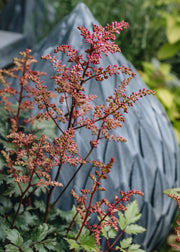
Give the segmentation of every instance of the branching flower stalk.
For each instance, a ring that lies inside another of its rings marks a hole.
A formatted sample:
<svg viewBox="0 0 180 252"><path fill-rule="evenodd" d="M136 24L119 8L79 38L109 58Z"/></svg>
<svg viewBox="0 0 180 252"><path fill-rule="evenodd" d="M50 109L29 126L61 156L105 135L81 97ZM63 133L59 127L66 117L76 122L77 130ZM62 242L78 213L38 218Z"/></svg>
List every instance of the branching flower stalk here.
<svg viewBox="0 0 180 252"><path fill-rule="evenodd" d="M124 22L119 23L115 22L112 26L108 25L104 28L100 26L93 25L93 32L92 34L86 29L82 27L78 27L85 40L85 42L90 44L90 48L85 51L86 55L86 60L82 55L78 55L78 52L69 45L64 45L58 46L54 53L62 52L66 53L68 57L70 57L68 61L73 64L71 68L69 68L60 61L50 55L41 57L44 59L50 61L57 72L56 76L51 77L56 82L56 95L60 96L59 100L62 105L65 100L66 107L66 111L61 110L61 108L47 101L47 94L46 87L41 85L43 83L38 83L39 95L37 99L39 109L43 109L47 111L39 114L39 118L52 118L59 130L65 133L59 123L59 122L65 124L67 121L67 132L71 129L76 130L85 127L91 131L93 135L98 135L99 130L101 132L101 136L91 142L97 147L99 140L105 138L117 141L126 141L125 139L119 136L110 135L109 132L112 128L122 127L121 121L124 122L124 116L118 112L121 108L126 114L128 110L128 106L132 106L137 101L139 97L152 93L152 91L144 89L130 95L130 97L126 96L125 92L125 88L135 75L132 71L124 66L109 66L104 69L98 66L103 53L107 56L109 52L112 53L120 52L120 48L114 43L109 40L115 40L115 33L119 33L123 28L127 28L128 24ZM97 98L93 95L86 96L85 87L92 78L102 82L104 80L115 74L120 74L120 72L130 76L119 85L119 89L115 90L114 95L107 98L108 106L99 104L93 108L90 102ZM53 202L51 207L47 206L48 209L52 208L60 198L83 166L87 162L87 158L79 158L81 159L79 167L74 174L55 201ZM97 122L102 121L101 125L98 129ZM53 192L54 188L50 188L49 195ZM90 110L92 113L91 120L89 117ZM50 203L50 195L48 197L48 206ZM47 216L44 220L47 221ZM88 157L89 153L85 156ZM37 84L37 80L34 80Z"/></svg>
<svg viewBox="0 0 180 252"><path fill-rule="evenodd" d="M92 33L87 29L83 27L78 27L85 43L90 46L85 50L85 55L79 55L77 51L70 45L60 45L53 51L57 54L64 53L67 55L69 67L64 64L54 56L48 55L41 58L50 62L56 71L55 75L51 77L51 86L54 81L54 90L51 92L41 79L45 73L31 70L31 64L35 64L36 60L30 55L30 50L20 53L23 58L14 60L14 68L7 70L0 70L0 80L3 86L0 91L0 103L8 113L11 124L10 131L7 138L12 144L11 149L1 151L7 163L9 175L12 176L19 187L20 193L20 199L17 211L11 225L13 229L22 204L26 197L30 197L35 190L39 188L45 188L47 192L46 211L44 217L44 223L48 223L48 218L52 210L79 172L86 164L90 164L100 169L100 172L96 169L95 176L91 174L90 178L94 181L91 190L81 189L82 195L80 198L73 190L72 193L78 203L76 210L81 216L82 220L82 224L75 240L78 241L81 236L84 226L88 228L91 235L94 234L98 247L100 243L99 238L101 230L106 226L112 227L117 232L117 222L114 213L118 211L125 211L126 209L122 203L129 200L132 195L143 193L134 191L126 193L120 192L121 197L115 196L115 203L111 204L105 199L92 205L94 194L100 190L106 190L101 186L101 180L106 178L112 167L114 161L113 157L107 165L98 160L90 160L91 155L94 150L98 148L99 142L103 139L120 142L127 141L123 137L112 133L114 129L120 128L125 121L124 113L128 113L128 110L139 98L155 92L145 89L134 92L127 96L126 91L126 87L135 75L130 68L124 66L110 65L103 68L99 65L104 57L117 52L120 52L120 48L114 42L117 34L128 27L127 23L123 21L121 22L114 22L104 28L94 24ZM112 76L123 73L124 79L118 86L110 96L106 97L106 104L100 104L94 105L93 103L97 96L92 94L87 94L87 87L91 79L95 79L98 85L103 85L103 81ZM38 138L33 131L35 123L42 123L49 121L53 123L59 136L49 138L43 134ZM92 137L89 143L89 150L83 156L79 151L76 141L76 133L83 127ZM60 181L60 177L63 167L68 165L76 168L72 176L66 185L62 185ZM91 227L88 221L88 219L92 213L96 213L99 217L99 223ZM63 187L60 193L52 203L51 201L52 194L56 186ZM23 127L28 129L30 133L21 130L21 118L25 112L32 115L27 119L23 119ZM12 88L12 84L8 79L13 78L19 81L20 90ZM58 168L53 182L50 175L53 168ZM87 207L86 205L86 197L87 193L91 198ZM107 209L106 213L101 209L101 205L105 205ZM35 106L38 110L37 114L33 114ZM72 221L70 227L74 226Z"/></svg>

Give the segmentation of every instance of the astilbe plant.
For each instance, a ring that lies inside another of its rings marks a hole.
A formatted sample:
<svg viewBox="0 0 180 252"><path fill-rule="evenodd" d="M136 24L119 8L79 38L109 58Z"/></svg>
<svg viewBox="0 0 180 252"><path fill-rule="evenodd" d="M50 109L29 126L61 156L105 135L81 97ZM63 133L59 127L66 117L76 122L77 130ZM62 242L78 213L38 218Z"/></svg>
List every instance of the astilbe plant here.
<svg viewBox="0 0 180 252"><path fill-rule="evenodd" d="M153 93L152 91L143 89L126 96L126 87L135 75L132 70L124 66L110 65L105 68L99 66L103 56L120 52L120 48L114 43L115 36L129 25L123 21L109 24L105 28L93 24L93 33L83 27L78 27L85 41L89 46L85 51L85 55L81 55L69 45L60 45L53 52L58 53L65 53L71 66L65 65L55 57L50 55L42 56L42 59L50 62L56 71L55 75L51 77L55 84L54 90L50 91L40 77L46 73L31 70L31 64L35 64L36 60L30 55L30 50L20 53L22 57L14 59L14 68L0 70L0 79L2 86L0 90L2 113L7 122L6 127L1 133L1 145L3 149L1 153L1 184L3 192L2 198L5 202L8 197L8 202L12 206L11 202L16 202L16 206L12 210L3 211L1 218L4 224L4 234L0 235L2 247L10 251L45 251L49 250L56 251L67 251L67 243L72 251L100 251L100 241L103 235L107 241L107 251L115 249L122 251L141 251L138 245L132 244L132 238L123 239L120 245L119 240L123 233L136 234L145 230L134 223L140 218L137 202L123 206L124 202L129 201L131 196L143 193L133 190L125 193L121 191L119 195L115 195L113 204L105 198L94 204L93 199L95 193L100 190L104 191L106 188L101 187L101 181L108 178L108 174L111 170L114 160L113 156L107 165L99 160L90 160L91 153L95 150L102 139L121 142L126 140L121 136L115 135L112 130L119 128L125 120L124 113L128 113L128 108L132 106L139 98ZM76 201L76 206L72 212L75 216L69 221L65 213L54 207L78 173L87 164L92 164L95 170L89 175L92 182L91 190L82 187L81 195L77 195L72 189L72 194ZM87 94L86 90L89 80L94 79L99 82L121 73L125 74L124 79L114 91L114 93L106 98L106 104L92 105L97 95ZM92 134L92 138L89 143L89 151L83 156L79 153L77 144L75 140L76 132L83 128ZM62 166L71 165L76 168L73 175L65 185L59 182ZM53 137L53 131L48 134L35 131L35 126L46 124L60 134ZM63 187L60 193L52 203L52 192L56 186ZM51 171L54 167L58 167L54 181L50 177ZM14 78L19 85L17 89L13 88L10 78ZM97 222L92 224L90 220L95 213L97 217ZM45 205L40 197L43 193L47 196ZM25 228L19 224L23 218L26 223ZM34 107L38 108L38 113L32 113ZM67 242L66 247L62 241L63 236ZM64 236L63 227L68 231ZM28 231L31 230L32 234L29 238ZM41 202L41 206L38 210L38 202ZM0 207L5 208L6 202ZM121 231L116 237L116 232ZM7 191L11 193L7 197ZM54 104L53 100L59 101ZM110 242L111 237L115 240ZM7 136L2 136L5 132ZM57 223L58 218L61 223ZM28 117L31 112L32 116Z"/></svg>

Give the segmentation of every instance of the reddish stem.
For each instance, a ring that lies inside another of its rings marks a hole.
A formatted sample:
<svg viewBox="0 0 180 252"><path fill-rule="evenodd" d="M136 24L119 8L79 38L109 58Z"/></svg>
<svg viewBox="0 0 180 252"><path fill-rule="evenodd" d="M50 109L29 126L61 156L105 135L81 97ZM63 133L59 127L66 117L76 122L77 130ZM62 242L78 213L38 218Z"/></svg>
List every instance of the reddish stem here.
<svg viewBox="0 0 180 252"><path fill-rule="evenodd" d="M114 246L123 234L125 232L123 229L119 235L118 235L114 241L108 248L105 252L109 252Z"/></svg>
<svg viewBox="0 0 180 252"><path fill-rule="evenodd" d="M91 207L93 197L95 192L96 192L97 187L97 183L98 181L99 182L100 179L99 178L97 182L96 183L96 187L95 185L93 192L92 191L91 196L89 202L88 208L86 210L86 214L83 222L80 229L78 234L75 240L77 241L85 225L87 221L87 219L89 215L89 210Z"/></svg>

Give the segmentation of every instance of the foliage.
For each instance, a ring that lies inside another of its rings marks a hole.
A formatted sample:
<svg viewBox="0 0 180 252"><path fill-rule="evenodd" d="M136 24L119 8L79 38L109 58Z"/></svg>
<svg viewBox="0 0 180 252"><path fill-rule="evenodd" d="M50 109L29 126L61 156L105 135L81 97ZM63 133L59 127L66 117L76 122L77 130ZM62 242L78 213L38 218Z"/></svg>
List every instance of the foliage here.
<svg viewBox="0 0 180 252"><path fill-rule="evenodd" d="M171 67L169 64L160 62L156 59L153 59L151 63L149 62L142 62L143 70L139 72L142 78L151 89L155 89L157 98L158 98L164 107L171 122L176 134L179 145L180 145L180 98L179 100L180 94L180 90L179 79L175 78L177 77L171 73Z"/></svg>
<svg viewBox="0 0 180 252"><path fill-rule="evenodd" d="M143 89L127 96L125 90L130 81L135 75L130 69L124 66L110 65L103 69L99 66L102 55L113 54L121 50L114 42L116 35L129 25L123 21L113 23L105 28L93 24L93 34L83 27L78 27L89 47L85 50L85 58L69 45L60 45L55 49L55 53L65 53L72 64L70 68L50 55L41 57L45 60L50 61L57 72L51 78L55 83L55 88L51 92L44 84L40 77L46 73L31 70L31 65L37 62L30 54L30 49L20 53L21 58L14 58L14 68L0 70L0 79L1 83L0 98L2 109L0 135L1 152L0 161L0 187L1 191L0 210L1 227L0 238L1 247L7 251L61 251L78 251L82 249L86 251L100 251L101 238L105 237L107 241L107 251L117 246L123 251L141 251L138 245L133 244L131 238L125 239L118 245L119 239L124 231L128 234L139 234L145 229L134 223L140 218L139 210L136 202L123 206L135 194L144 195L139 191L120 192L120 195L115 195L113 204L104 198L92 205L94 194L107 189L101 186L101 180L108 179L108 175L111 171L114 160L113 156L107 165L100 160L90 160L91 153L98 147L100 141L104 139L121 142L126 141L122 136L113 135L112 129L120 128L124 120L124 113L141 97L155 92ZM80 170L84 168L87 164L93 164L92 172L89 176L92 186L90 191L83 187L80 196L72 190L72 194L78 204L69 212L63 212L55 207L57 201L61 200L61 197ZM101 84L103 80L120 73L124 74L124 79L114 91L106 100L108 105L100 104L93 105L92 101L96 99L96 95L86 94L86 88L89 81L93 78ZM84 128L93 135L89 143L89 150L83 158L79 152L75 137L77 130ZM58 180L63 166L68 164L77 169L65 186ZM55 187L63 187L62 191L52 203L51 197ZM54 167L58 167L57 173L53 181L50 175L51 171ZM91 217L94 213L97 217L97 223L91 223ZM15 89L11 79L15 79L19 86ZM45 122L49 130L42 130ZM54 104L52 98L56 99L60 104ZM58 129L59 135L54 134ZM113 243L108 240L114 238ZM121 233L116 235L120 229ZM38 111L32 114L31 111Z"/></svg>
<svg viewBox="0 0 180 252"><path fill-rule="evenodd" d="M166 11L162 9L159 10L159 12L161 19L163 19L166 31L167 42L164 43L161 47L158 52L158 57L160 60L167 59L175 55L180 51L180 19L179 15L180 7L180 2L178 1L157 1L151 0L151 3L147 3L147 5L152 4L156 6L167 6L169 10L169 12Z"/></svg>

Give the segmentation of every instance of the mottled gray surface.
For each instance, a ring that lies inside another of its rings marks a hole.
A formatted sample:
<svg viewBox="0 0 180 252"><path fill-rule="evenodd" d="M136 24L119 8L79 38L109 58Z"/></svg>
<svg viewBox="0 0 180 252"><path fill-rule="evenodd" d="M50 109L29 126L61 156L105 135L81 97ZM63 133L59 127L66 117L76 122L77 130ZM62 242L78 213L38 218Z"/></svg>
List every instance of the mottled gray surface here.
<svg viewBox="0 0 180 252"><path fill-rule="evenodd" d="M108 162L112 156L115 157L115 163L108 179L103 184L107 189L107 191L96 194L95 201L103 197L107 197L109 201L113 200L115 194L119 194L120 189L126 191L130 189L134 189L143 191L145 195L144 197L137 196L142 215L140 223L147 229L146 233L139 235L136 241L141 244L148 251L152 251L155 247L161 243L168 233L175 211L175 203L161 192L167 188L178 187L180 183L179 156L178 146L170 123L162 107L155 97L149 96L139 101L134 107L129 109L129 113L126 116L126 121L122 128L117 130L119 134L127 139L127 143L117 143L105 141L101 142L98 149L93 152L90 158ZM79 4L71 14L62 20L49 35L46 39L41 42L34 48L33 53L36 59L40 60L41 55L53 54L54 48L61 44L70 44L83 54L84 46L79 30L76 29L77 26L83 26L91 29L93 23L98 23L84 4ZM82 169L60 201L57 206L63 209L70 209L74 203L72 197L69 196L69 192L72 187L78 193L81 188L87 188L91 186L88 181L88 175L91 170L91 166L87 166ZM93 80L88 83L87 88L87 93L95 93L98 97L98 103L105 103L105 97L113 93L113 89L122 81L123 75L107 80L103 84L97 83ZM84 130L80 130L76 135L79 151L82 156L85 156L89 148L89 142L91 135L84 132ZM126 65L128 67L132 67L133 71L136 72L132 65L126 60L122 54L119 53L103 59L102 66L106 66L110 64ZM49 73L45 80L45 84L52 90L55 84L47 78L54 73L48 62L40 61L35 69ZM146 86L137 73L127 89L128 93ZM60 181L65 185L74 172L75 168L65 166L62 171ZM59 193L60 188L54 192L53 198ZM66 62L65 57L61 57L61 61ZM54 169L53 176L56 172Z"/></svg>

